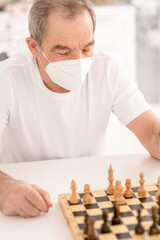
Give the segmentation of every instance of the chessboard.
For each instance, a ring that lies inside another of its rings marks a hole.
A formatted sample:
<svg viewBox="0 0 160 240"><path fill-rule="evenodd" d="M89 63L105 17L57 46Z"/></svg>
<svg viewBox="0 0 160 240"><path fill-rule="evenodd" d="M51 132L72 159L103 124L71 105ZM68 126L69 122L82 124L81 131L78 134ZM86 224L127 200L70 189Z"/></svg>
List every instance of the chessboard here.
<svg viewBox="0 0 160 240"><path fill-rule="evenodd" d="M149 235L149 229L153 222L151 215L152 210L150 209L154 206L158 207L158 203L155 196L158 189L157 184L148 184L150 185L145 185L145 187L147 194L145 198L138 197L138 190L139 186L132 186L131 188L133 192L133 197L126 199L126 204L119 206L120 210L121 223L117 225L112 225L111 220L113 216L113 206L115 202L113 195L108 195L106 190L97 190L91 191L90 195L92 196L92 204L84 204L83 201L84 192L78 192L79 199L79 203L75 205L70 204L69 198L70 200L71 193L63 194L59 194L59 203L61 207L69 227L72 233L74 240L87 240L87 236L83 233L85 225L84 222L85 215L87 214L92 217L95 221L95 229L97 236L97 240L119 240L117 239L126 240L134 239L136 240L140 239L151 240L156 240L160 239L160 234L156 235ZM146 232L142 235L135 234L135 228L137 224L137 211L139 207L141 210L142 222L141 222ZM110 225L110 229L111 229L109 233L101 233L101 226L103 222L102 217L102 212L107 210L108 214L108 222Z"/></svg>

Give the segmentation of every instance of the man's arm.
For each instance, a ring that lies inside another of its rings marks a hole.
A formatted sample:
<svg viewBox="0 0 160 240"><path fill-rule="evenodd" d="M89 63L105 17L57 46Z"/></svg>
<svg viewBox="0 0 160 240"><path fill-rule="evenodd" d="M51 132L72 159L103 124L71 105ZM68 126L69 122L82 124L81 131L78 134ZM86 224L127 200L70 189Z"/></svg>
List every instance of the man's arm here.
<svg viewBox="0 0 160 240"><path fill-rule="evenodd" d="M18 215L26 218L39 215L42 212L48 212L49 209L52 205L50 198L49 193L38 187L22 181L18 181L5 174L1 172L0 173L0 209L2 213L8 216L14 216Z"/></svg>
<svg viewBox="0 0 160 240"><path fill-rule="evenodd" d="M139 140L145 148L149 151L152 156L158 159L160 159L160 119L157 118L151 110L148 110L129 123L127 126L138 138Z"/></svg>

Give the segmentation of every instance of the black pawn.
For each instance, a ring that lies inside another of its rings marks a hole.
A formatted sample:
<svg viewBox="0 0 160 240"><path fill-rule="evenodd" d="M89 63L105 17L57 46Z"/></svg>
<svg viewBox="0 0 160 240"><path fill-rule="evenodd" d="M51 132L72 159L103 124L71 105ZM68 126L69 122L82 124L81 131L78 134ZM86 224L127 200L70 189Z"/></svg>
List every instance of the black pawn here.
<svg viewBox="0 0 160 240"><path fill-rule="evenodd" d="M144 233L144 228L141 223L142 220L141 215L141 209L139 208L137 212L138 212L138 214L137 218L138 222L135 228L135 233L139 235Z"/></svg>
<svg viewBox="0 0 160 240"><path fill-rule="evenodd" d="M90 218L89 220L88 218L88 227L87 238L85 239L90 240L97 240L97 237L95 231L94 225L95 221L94 220Z"/></svg>
<svg viewBox="0 0 160 240"><path fill-rule="evenodd" d="M160 233L160 231L158 223L156 222L157 218L157 207L152 207L152 215L153 223L150 228L150 233L149 231L150 235L155 235Z"/></svg>
<svg viewBox="0 0 160 240"><path fill-rule="evenodd" d="M120 211L119 207L117 203L115 203L113 207L114 213L112 220L112 225L116 225L121 223L120 215Z"/></svg>
<svg viewBox="0 0 160 240"><path fill-rule="evenodd" d="M109 233L110 232L110 228L108 224L108 213L104 211L102 216L103 218L103 223L101 227L101 233Z"/></svg>
<svg viewBox="0 0 160 240"><path fill-rule="evenodd" d="M88 214L85 215L84 223L85 227L84 225L84 234L87 234L88 230Z"/></svg>

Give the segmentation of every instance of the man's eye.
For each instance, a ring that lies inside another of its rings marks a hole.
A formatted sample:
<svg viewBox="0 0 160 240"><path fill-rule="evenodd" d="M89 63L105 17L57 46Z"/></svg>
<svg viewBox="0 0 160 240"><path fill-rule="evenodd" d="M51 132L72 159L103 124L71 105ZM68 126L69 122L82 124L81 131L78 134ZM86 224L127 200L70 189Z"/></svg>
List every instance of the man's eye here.
<svg viewBox="0 0 160 240"><path fill-rule="evenodd" d="M65 52L63 53L58 53L59 55L64 56L68 55L69 53L70 52Z"/></svg>
<svg viewBox="0 0 160 240"><path fill-rule="evenodd" d="M89 49L84 49L81 51L85 52L89 52Z"/></svg>

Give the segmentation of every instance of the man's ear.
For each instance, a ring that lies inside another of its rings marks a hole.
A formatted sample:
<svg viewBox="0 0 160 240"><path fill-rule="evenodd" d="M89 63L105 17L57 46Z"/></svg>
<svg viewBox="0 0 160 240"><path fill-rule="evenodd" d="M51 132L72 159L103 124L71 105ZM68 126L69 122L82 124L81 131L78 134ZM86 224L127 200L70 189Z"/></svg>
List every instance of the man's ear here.
<svg viewBox="0 0 160 240"><path fill-rule="evenodd" d="M26 37L26 42L30 51L33 56L37 57L38 55L38 45L36 41L33 37L28 37L27 39Z"/></svg>

